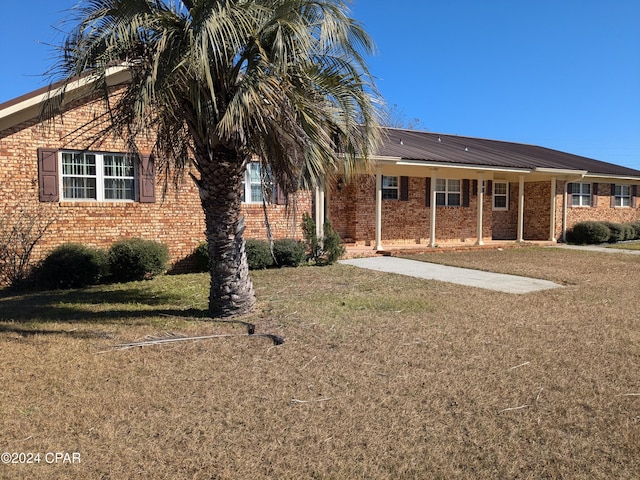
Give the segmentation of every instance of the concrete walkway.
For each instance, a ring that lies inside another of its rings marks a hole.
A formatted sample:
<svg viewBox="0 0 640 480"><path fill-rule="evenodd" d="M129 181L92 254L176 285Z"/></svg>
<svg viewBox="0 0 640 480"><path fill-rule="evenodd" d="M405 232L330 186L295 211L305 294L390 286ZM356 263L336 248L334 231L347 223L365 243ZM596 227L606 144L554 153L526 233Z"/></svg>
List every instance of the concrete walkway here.
<svg viewBox="0 0 640 480"><path fill-rule="evenodd" d="M509 293L521 294L562 287L550 281L519 276L495 273L424 262L389 256L376 256L378 257L360 258L341 260L339 263L377 271L393 273L431 280L435 280Z"/></svg>

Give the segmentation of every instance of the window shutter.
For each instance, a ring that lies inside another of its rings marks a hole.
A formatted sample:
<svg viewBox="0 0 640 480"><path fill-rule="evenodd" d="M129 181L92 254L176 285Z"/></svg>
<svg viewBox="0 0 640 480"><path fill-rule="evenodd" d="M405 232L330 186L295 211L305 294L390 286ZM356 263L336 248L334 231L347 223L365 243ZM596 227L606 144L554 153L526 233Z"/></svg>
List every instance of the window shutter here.
<svg viewBox="0 0 640 480"><path fill-rule="evenodd" d="M592 191L593 195L598 195L598 183L593 183L592 186Z"/></svg>
<svg viewBox="0 0 640 480"><path fill-rule="evenodd" d="M426 177L426 187L425 206L430 209L431 195L431 179L430 177Z"/></svg>
<svg viewBox="0 0 640 480"><path fill-rule="evenodd" d="M140 155L138 168L139 178L139 203L155 203L156 199L155 192L155 175L154 160L152 155Z"/></svg>
<svg viewBox="0 0 640 480"><path fill-rule="evenodd" d="M287 203L287 197L282 188L278 185L277 184L275 191L275 204L280 205L286 205Z"/></svg>
<svg viewBox="0 0 640 480"><path fill-rule="evenodd" d="M567 186L567 193L570 195L572 195L573 191L573 183L568 183Z"/></svg>
<svg viewBox="0 0 640 480"><path fill-rule="evenodd" d="M478 181L479 180L475 179L472 181L471 196L475 197L476 196L477 196L478 185Z"/></svg>
<svg viewBox="0 0 640 480"><path fill-rule="evenodd" d="M613 182L610 186L610 207L613 208L615 207L615 185Z"/></svg>
<svg viewBox="0 0 640 480"><path fill-rule="evenodd" d="M38 174L39 198L41 202L55 202L59 201L58 152L53 149L39 148L37 152L38 154Z"/></svg>
<svg viewBox="0 0 640 480"><path fill-rule="evenodd" d="M638 192L637 185L633 185L631 188L631 193L632 197L631 202L632 207L637 208L637 202L636 197L638 196Z"/></svg>
<svg viewBox="0 0 640 480"><path fill-rule="evenodd" d="M462 199L463 207L469 207L469 195L470 183L469 179L463 179L462 184Z"/></svg>
<svg viewBox="0 0 640 480"><path fill-rule="evenodd" d="M409 199L409 177L405 176L401 176L400 179L400 192L399 192L401 201L408 201Z"/></svg>
<svg viewBox="0 0 640 480"><path fill-rule="evenodd" d="M598 192L598 183L594 183L593 182L592 187L591 206L595 208L596 206L597 208L598 198L597 200Z"/></svg>
<svg viewBox="0 0 640 480"><path fill-rule="evenodd" d="M486 189L485 194L489 196L493 195L492 194L492 180L488 180L486 183Z"/></svg>

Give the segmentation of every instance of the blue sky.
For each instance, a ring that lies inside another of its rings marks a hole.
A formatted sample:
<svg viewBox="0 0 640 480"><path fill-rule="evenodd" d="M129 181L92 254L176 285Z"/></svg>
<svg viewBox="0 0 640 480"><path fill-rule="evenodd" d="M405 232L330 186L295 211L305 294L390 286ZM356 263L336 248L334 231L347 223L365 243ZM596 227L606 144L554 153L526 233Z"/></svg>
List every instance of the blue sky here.
<svg viewBox="0 0 640 480"><path fill-rule="evenodd" d="M384 98L408 119L419 118L421 127L429 131L535 144L640 169L640 0L455 0L439 1L417 0L354 0L353 15L362 22L378 46L378 54L368 61ZM27 3L4 2L3 19L10 19L0 30L0 55L3 67L0 77L0 103L47 84L42 75L52 64L52 48L46 44L59 44L64 36L55 30L77 0L34 0Z"/></svg>

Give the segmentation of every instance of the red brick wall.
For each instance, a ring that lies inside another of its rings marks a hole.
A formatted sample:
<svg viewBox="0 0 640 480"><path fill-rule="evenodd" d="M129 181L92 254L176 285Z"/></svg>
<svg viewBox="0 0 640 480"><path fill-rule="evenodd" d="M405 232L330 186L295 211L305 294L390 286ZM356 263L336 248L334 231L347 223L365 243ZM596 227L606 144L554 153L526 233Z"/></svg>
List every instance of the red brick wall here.
<svg viewBox="0 0 640 480"><path fill-rule="evenodd" d="M519 184L513 182L509 184L508 200L509 202L507 211L499 210L493 211L492 236L493 240L517 240L518 207L519 189Z"/></svg>
<svg viewBox="0 0 640 480"><path fill-rule="evenodd" d="M340 190L332 189L329 213L333 225L343 238L361 244L372 244L375 240L375 175L357 177L351 184L342 186ZM388 244L429 243L430 208L425 207L426 182L425 178L411 177L409 181L409 201L383 200L382 211L382 240ZM524 227L523 235L525 240L549 240L551 220L550 212L551 194L551 181L525 182ZM470 194L470 207L438 207L436 222L436 243L476 241L477 197ZM583 220L604 220L620 223L640 220L640 198L634 198L632 208L610 208L610 183L600 183L596 207L571 207L570 197L567 215L567 228ZM509 188L509 209L505 211L492 211L492 196L485 195L483 214L483 239L516 240L517 233L519 184L511 182ZM562 240L563 194L565 181L556 181L555 237Z"/></svg>
<svg viewBox="0 0 640 480"><path fill-rule="evenodd" d="M160 180L156 188L157 203L119 202L39 202L37 148L73 149L112 152L127 152L126 144L119 138L107 138L90 146L90 137L93 132L83 127L87 120L101 114L103 110L102 102L76 102L61 118L50 124L41 124L34 120L0 132L0 168L3 194L0 203L0 212L15 209L17 205L32 211L37 211L55 220L34 252L34 259L40 258L44 253L65 242L77 242L98 247L107 247L120 238L137 237L158 240L167 244L174 262L190 254L197 245L204 240L204 218L196 186L188 177L176 188L170 186L163 198ZM302 238L300 224L302 211L311 211L311 197L307 192L298 196L296 212L281 205L268 206L269 219L274 236ZM244 205L247 238L267 238L262 205ZM150 150L149 141L139 140L138 147L141 151Z"/></svg>
<svg viewBox="0 0 640 480"><path fill-rule="evenodd" d="M351 184L345 186L338 192L332 189L329 210L329 216L335 229L343 238L352 240L357 243L372 244L375 240L375 175L366 176L362 175L353 180ZM407 201L397 200L382 200L382 241L389 244L426 243L430 242L430 208L426 207L426 179L419 177L409 177L409 197ZM436 228L436 243L453 242L475 242L477 238L477 195L470 195L469 207L437 207ZM490 196L485 195L483 207L483 238L488 241L491 237L492 212Z"/></svg>
<svg viewBox="0 0 640 480"><path fill-rule="evenodd" d="M640 220L640 198L636 197L631 197L632 207L611 207L611 183L598 183L598 195L592 196L592 206L584 207L575 207L571 206L571 195L568 195L567 224L567 229L571 229L572 226L581 221L608 221L616 223L621 223L634 222ZM561 223L561 216L556 222L556 228L561 238L562 226L557 224L559 219ZM562 196L564 185L563 183L560 191L560 196L558 203L562 206Z"/></svg>

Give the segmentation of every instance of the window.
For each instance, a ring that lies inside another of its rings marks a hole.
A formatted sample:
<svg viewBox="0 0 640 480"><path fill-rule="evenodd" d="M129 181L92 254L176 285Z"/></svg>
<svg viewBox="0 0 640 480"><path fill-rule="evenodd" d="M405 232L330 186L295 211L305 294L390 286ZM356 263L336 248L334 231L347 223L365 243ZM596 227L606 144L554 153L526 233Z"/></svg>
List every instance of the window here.
<svg viewBox="0 0 640 480"><path fill-rule="evenodd" d="M398 200L399 196L399 177L395 176L382 176L382 199Z"/></svg>
<svg viewBox="0 0 640 480"><path fill-rule="evenodd" d="M247 166L242 184L241 202L246 203L263 203L263 191L261 173L261 165L257 162L250 162ZM264 180L268 189L273 190L273 186L270 175L266 174ZM272 201L272 197L270 195L266 200L268 204Z"/></svg>
<svg viewBox="0 0 640 480"><path fill-rule="evenodd" d="M614 207L627 207L631 206L631 185L615 185L615 194Z"/></svg>
<svg viewBox="0 0 640 480"><path fill-rule="evenodd" d="M591 206L591 183L571 183L572 202L572 206Z"/></svg>
<svg viewBox="0 0 640 480"><path fill-rule="evenodd" d="M508 210L509 201L508 196L509 189L508 188L508 183L504 182L499 182L495 181L493 185L493 210Z"/></svg>
<svg viewBox="0 0 640 480"><path fill-rule="evenodd" d="M461 180L445 179L437 178L435 183L436 199L436 206L461 206Z"/></svg>
<svg viewBox="0 0 640 480"><path fill-rule="evenodd" d="M131 201L135 200L135 171L133 158L122 154L105 154L93 153L61 152L62 200L95 200L99 201L116 200Z"/></svg>

